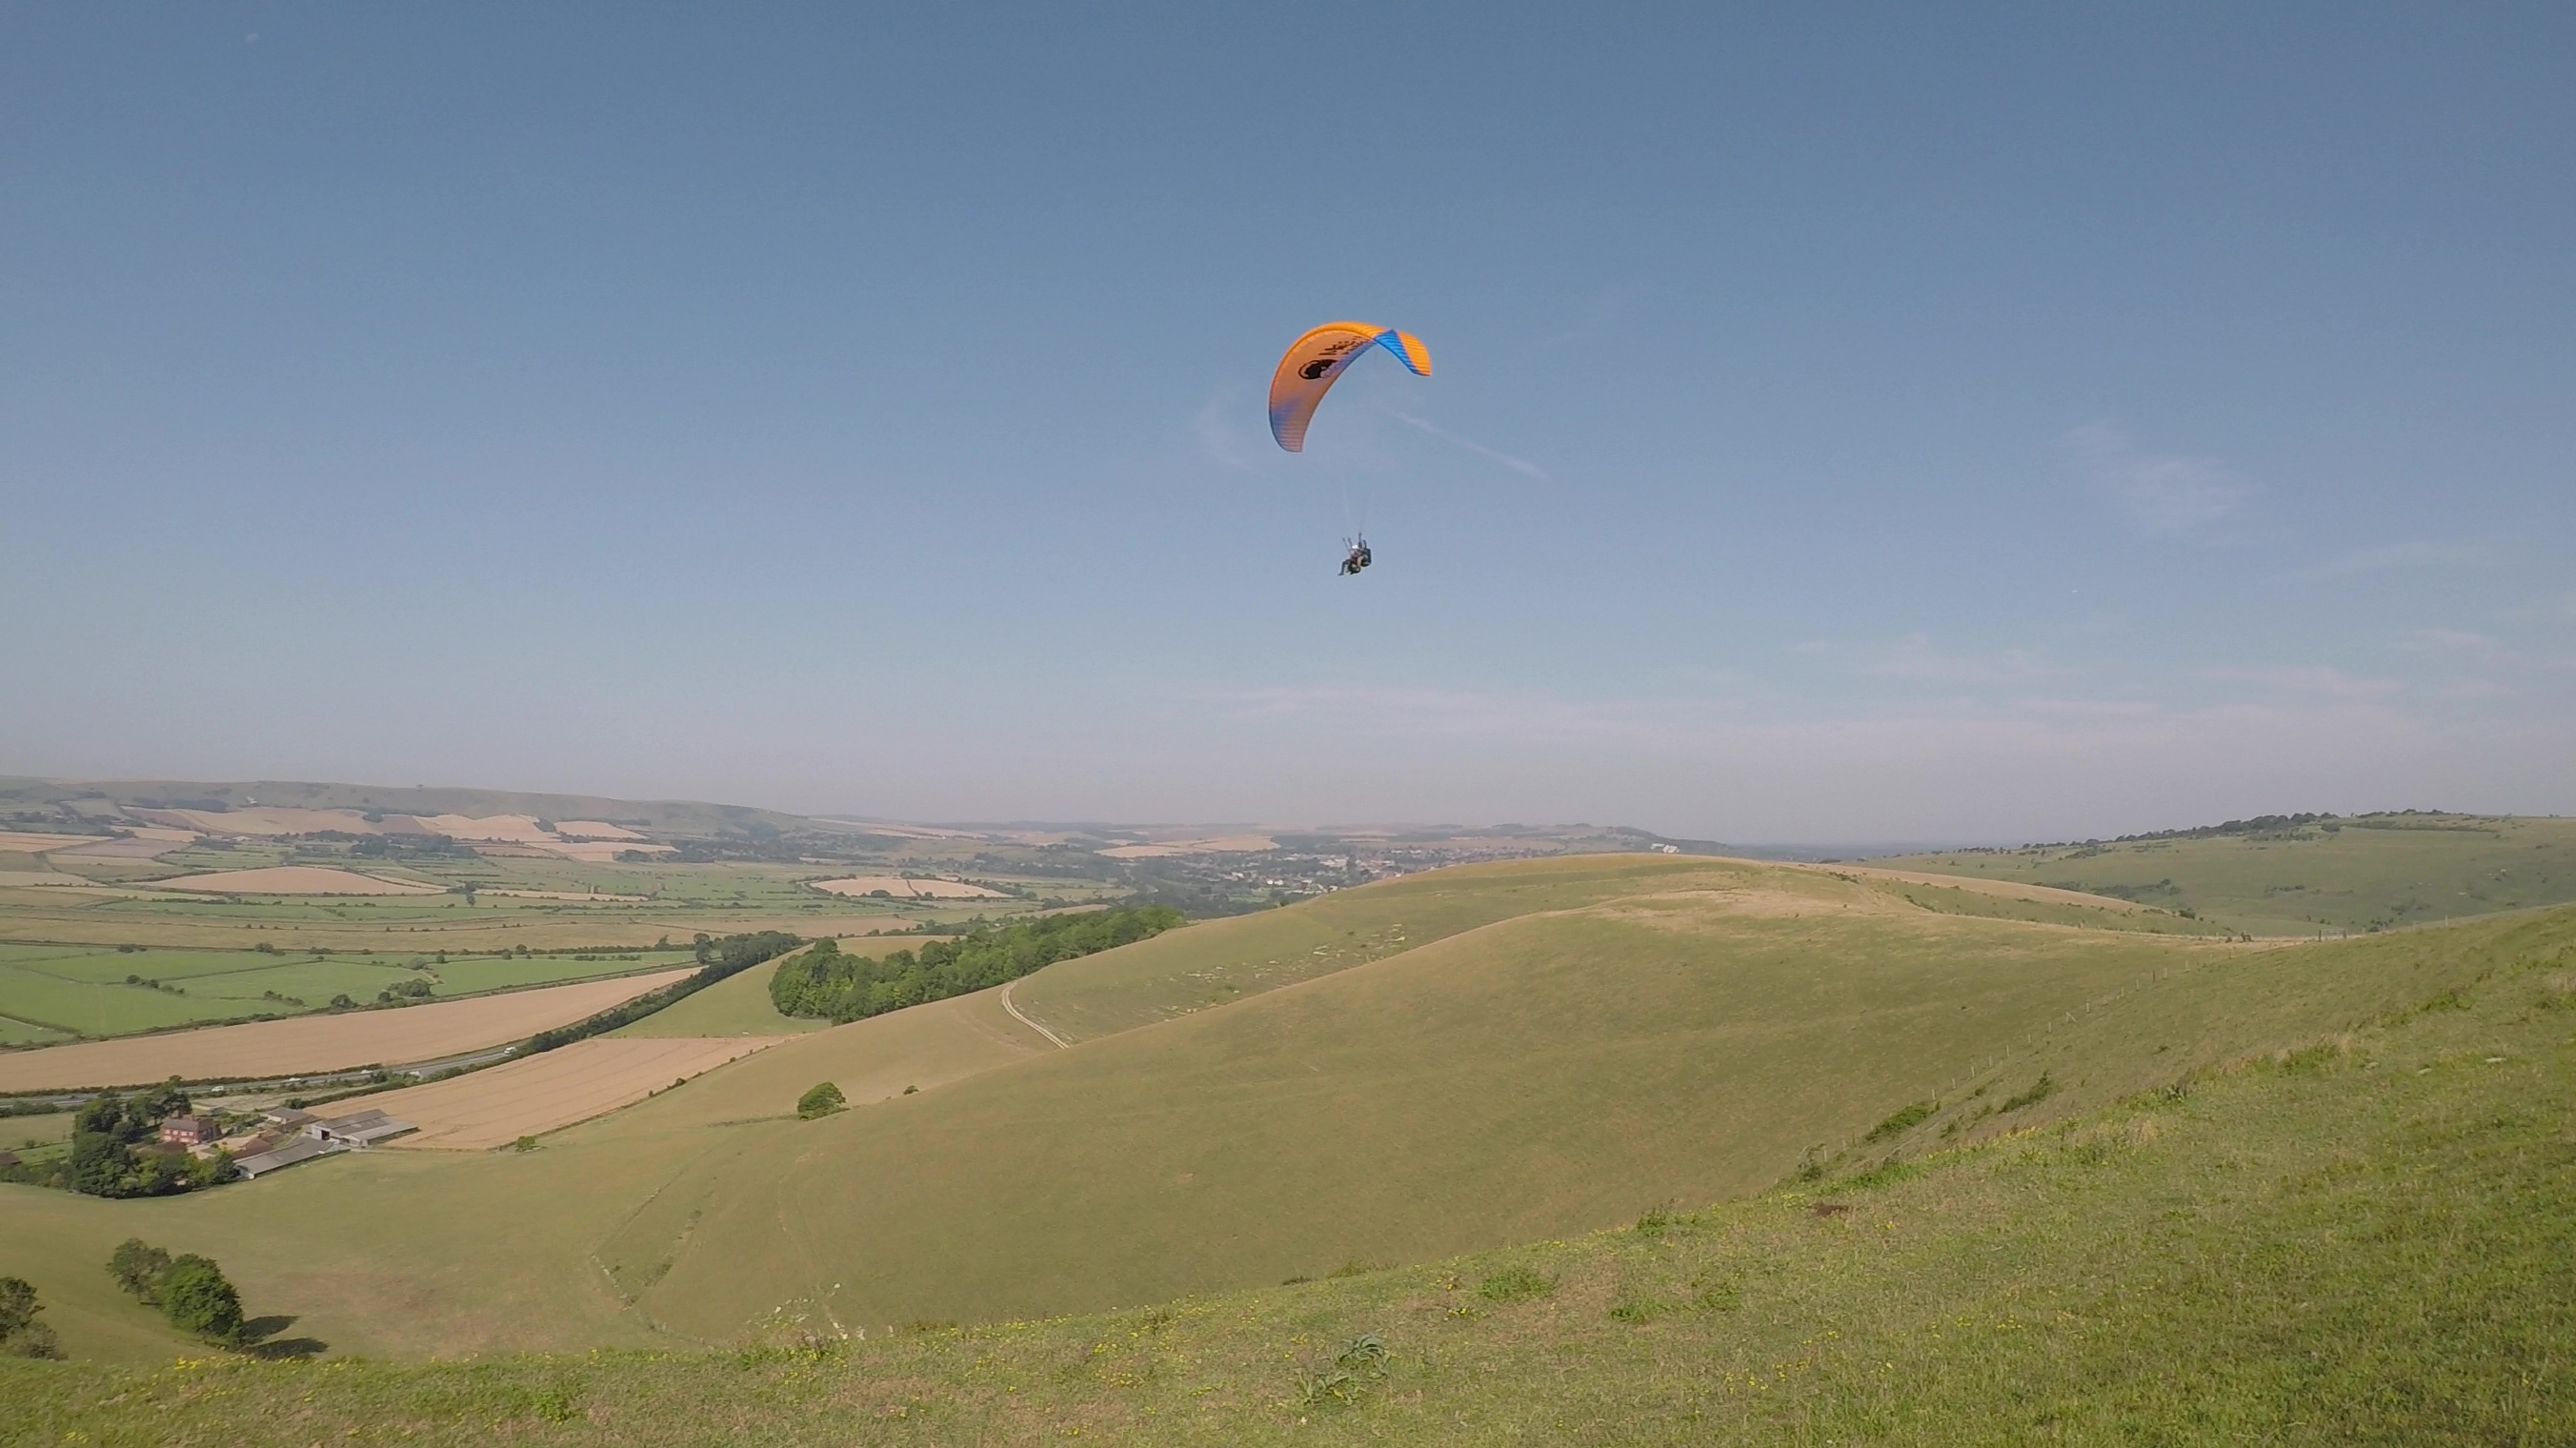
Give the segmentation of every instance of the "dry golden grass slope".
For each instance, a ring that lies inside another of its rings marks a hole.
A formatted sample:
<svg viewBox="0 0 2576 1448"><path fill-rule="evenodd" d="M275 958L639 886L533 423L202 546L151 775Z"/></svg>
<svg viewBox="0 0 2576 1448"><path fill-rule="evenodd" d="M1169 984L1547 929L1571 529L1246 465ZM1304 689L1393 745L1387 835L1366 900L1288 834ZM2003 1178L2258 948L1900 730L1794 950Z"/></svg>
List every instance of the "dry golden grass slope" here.
<svg viewBox="0 0 2576 1448"><path fill-rule="evenodd" d="M111 1204L9 1188L0 1270L65 1284L58 1327L102 1354L131 1353L95 1262L127 1234L219 1257L262 1311L286 1311L337 1351L404 1357L524 1347L735 1342L780 1314L829 1327L1037 1316L1170 1298L1564 1235L1624 1221L1657 1202L1702 1203L1770 1186L1814 1153L1853 1164L2047 1121L2251 1051L2312 1038L2475 979L2514 932L2568 935L2576 919L2514 919L2339 944L2254 947L2127 928L2171 917L1830 871L1720 861L1611 858L1521 862L1446 871L1172 935L1032 976L1016 993L1024 1009L1079 1038L1058 1051L980 995L811 1034L514 1153L375 1152L187 1199ZM857 1106L820 1122L792 1119L795 1096L819 1080L836 1080ZM1892 1138L1866 1137L1901 1106L1938 1105Z"/></svg>
<svg viewBox="0 0 2576 1448"><path fill-rule="evenodd" d="M485 1071L368 1097L362 1103L414 1124L419 1131L391 1140L389 1148L470 1151L486 1150L552 1131L629 1106L725 1064L776 1044L780 1038L742 1037L708 1038L669 1037L650 1039L588 1039Z"/></svg>

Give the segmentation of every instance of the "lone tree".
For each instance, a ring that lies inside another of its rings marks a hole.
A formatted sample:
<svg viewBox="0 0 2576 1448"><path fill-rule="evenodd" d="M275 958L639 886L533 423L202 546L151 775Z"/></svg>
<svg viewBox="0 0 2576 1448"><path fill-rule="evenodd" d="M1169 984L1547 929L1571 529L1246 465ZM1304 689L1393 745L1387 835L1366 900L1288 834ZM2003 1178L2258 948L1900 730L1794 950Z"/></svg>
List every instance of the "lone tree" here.
<svg viewBox="0 0 2576 1448"><path fill-rule="evenodd" d="M62 1358L64 1354L50 1326L35 1320L42 1307L32 1286L21 1278L0 1277L0 1356L28 1358Z"/></svg>
<svg viewBox="0 0 2576 1448"><path fill-rule="evenodd" d="M835 1083L825 1082L812 1087L798 1100L797 1107L799 1118L813 1119L828 1115L845 1108L847 1099Z"/></svg>
<svg viewBox="0 0 2576 1448"><path fill-rule="evenodd" d="M173 1261L167 1251L148 1245L138 1238L130 1238L114 1250L107 1268L120 1287L148 1305L159 1305L159 1289L162 1278L170 1269Z"/></svg>
<svg viewBox="0 0 2576 1448"><path fill-rule="evenodd" d="M175 1328L211 1339L232 1342L245 1321L238 1292L211 1259L191 1254L176 1258L162 1278L159 1290L165 1315Z"/></svg>

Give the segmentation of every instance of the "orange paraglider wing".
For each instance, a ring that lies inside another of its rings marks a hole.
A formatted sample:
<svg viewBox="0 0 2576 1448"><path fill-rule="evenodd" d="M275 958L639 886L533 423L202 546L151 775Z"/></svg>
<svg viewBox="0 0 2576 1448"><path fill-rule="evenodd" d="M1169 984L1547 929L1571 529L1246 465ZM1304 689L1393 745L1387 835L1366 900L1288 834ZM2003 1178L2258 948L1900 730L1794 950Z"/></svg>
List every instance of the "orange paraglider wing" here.
<svg viewBox="0 0 2576 1448"><path fill-rule="evenodd" d="M1301 452L1307 425L1333 382L1373 343L1386 347L1416 375L1429 376L1432 367L1426 346L1410 334L1359 322L1340 321L1313 328L1292 343L1276 368L1269 392L1269 421L1275 439L1284 450Z"/></svg>

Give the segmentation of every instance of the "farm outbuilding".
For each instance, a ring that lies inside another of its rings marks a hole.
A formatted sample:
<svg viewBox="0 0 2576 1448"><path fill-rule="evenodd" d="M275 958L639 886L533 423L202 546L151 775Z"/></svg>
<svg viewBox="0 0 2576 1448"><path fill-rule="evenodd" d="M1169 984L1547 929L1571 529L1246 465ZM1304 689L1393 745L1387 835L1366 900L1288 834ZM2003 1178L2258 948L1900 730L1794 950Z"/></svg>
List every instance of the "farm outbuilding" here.
<svg viewBox="0 0 2576 1448"><path fill-rule="evenodd" d="M392 1117L378 1109L369 1109L336 1118L317 1119L305 1127L307 1136L338 1147L364 1148L383 1140L417 1130L413 1123Z"/></svg>
<svg viewBox="0 0 2576 1448"><path fill-rule="evenodd" d="M238 1158L233 1165L244 1177L255 1178L268 1172L332 1153L338 1148L311 1136L299 1136L272 1150Z"/></svg>

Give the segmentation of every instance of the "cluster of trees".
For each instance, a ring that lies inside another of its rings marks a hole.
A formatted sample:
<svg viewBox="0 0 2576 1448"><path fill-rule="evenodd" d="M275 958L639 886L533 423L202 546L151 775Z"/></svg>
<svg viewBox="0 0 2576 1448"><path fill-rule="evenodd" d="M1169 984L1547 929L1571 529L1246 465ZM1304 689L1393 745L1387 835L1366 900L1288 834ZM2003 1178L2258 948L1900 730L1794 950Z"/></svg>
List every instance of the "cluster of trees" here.
<svg viewBox="0 0 2576 1448"><path fill-rule="evenodd" d="M438 834L399 834L395 835L353 836L349 852L354 857L389 858L420 857L470 857L474 853L450 837Z"/></svg>
<svg viewBox="0 0 2576 1448"><path fill-rule="evenodd" d="M138 1197L176 1194L225 1180L231 1173L229 1156L219 1152L208 1158L198 1158L181 1149L158 1146L159 1125L169 1117L188 1114L191 1101L175 1079L169 1085L129 1097L111 1092L100 1095L83 1106L76 1117L64 1183L74 1191L102 1197Z"/></svg>
<svg viewBox="0 0 2576 1448"><path fill-rule="evenodd" d="M527 1053L543 1052L616 1029L652 1014L697 991L782 954L804 943L802 938L786 932L762 931L715 938L699 932L693 939L693 954L701 968L685 979L660 988L574 1024L539 1033L527 1043Z"/></svg>
<svg viewBox="0 0 2576 1448"><path fill-rule="evenodd" d="M113 1252L106 1268L119 1285L148 1306L159 1307L174 1327L215 1342L238 1343L245 1319L239 1293L212 1259L192 1254L176 1256L136 1239L127 1239Z"/></svg>
<svg viewBox="0 0 2576 1448"><path fill-rule="evenodd" d="M830 938L781 964L771 981L772 1000L783 1014L845 1022L990 987L1025 976L1051 963L1139 941L1184 923L1183 914L1167 905L1151 905L1046 917L1018 923L983 927L957 940L928 943L918 953L898 950L878 960L844 954Z"/></svg>
<svg viewBox="0 0 2576 1448"><path fill-rule="evenodd" d="M50 1326L35 1319L42 1307L32 1286L23 1279L0 1276L0 1357L41 1358L60 1358L64 1355Z"/></svg>

